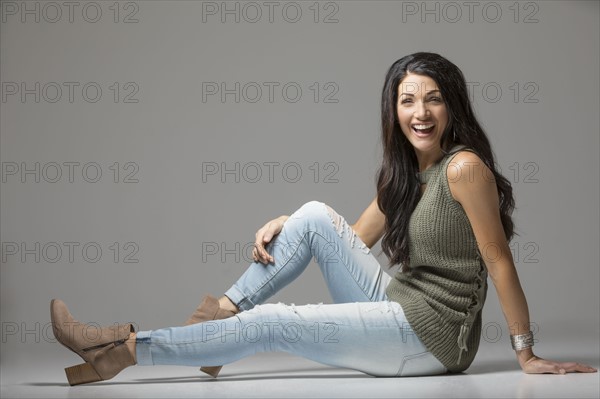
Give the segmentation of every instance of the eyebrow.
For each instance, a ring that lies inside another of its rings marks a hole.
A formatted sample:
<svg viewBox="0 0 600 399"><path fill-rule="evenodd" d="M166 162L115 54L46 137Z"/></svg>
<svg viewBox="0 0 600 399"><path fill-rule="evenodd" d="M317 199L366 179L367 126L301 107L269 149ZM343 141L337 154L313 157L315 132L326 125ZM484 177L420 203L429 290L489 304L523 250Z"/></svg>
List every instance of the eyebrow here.
<svg viewBox="0 0 600 399"><path fill-rule="evenodd" d="M436 92L440 92L440 90L438 89L434 89L436 90L432 90L426 93L426 95ZM401 93L401 95L405 95L414 96L414 94L410 93Z"/></svg>

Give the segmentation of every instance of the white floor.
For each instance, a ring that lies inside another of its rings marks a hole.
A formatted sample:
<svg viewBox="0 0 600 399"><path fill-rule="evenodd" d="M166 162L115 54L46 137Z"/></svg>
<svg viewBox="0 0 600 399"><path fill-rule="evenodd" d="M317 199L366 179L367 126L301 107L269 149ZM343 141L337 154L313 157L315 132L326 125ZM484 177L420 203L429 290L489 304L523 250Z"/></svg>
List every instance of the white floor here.
<svg viewBox="0 0 600 399"><path fill-rule="evenodd" d="M1 364L1 398L72 398L235 397L309 397L313 398L358 397L447 398L451 397L472 398L567 398L600 398L600 374L527 375L520 370L512 352L499 343L489 344L483 342L475 361L465 373L432 377L404 378L375 378L353 370L333 368L283 353L268 353L256 355L225 366L216 380L200 372L196 368L175 366L130 367L111 380L93 384L69 387L62 368L79 363L79 358L59 345L40 345L34 352L31 346L2 351ZM548 345L540 350L544 357L585 362L599 368L598 340L593 339L586 342L574 342L571 348Z"/></svg>

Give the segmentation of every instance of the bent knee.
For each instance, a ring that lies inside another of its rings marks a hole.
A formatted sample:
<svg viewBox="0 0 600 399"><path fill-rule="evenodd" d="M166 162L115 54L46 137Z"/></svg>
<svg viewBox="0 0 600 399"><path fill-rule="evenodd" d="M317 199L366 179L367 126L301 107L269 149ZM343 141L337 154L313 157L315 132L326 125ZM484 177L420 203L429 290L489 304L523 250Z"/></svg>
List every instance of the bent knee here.
<svg viewBox="0 0 600 399"><path fill-rule="evenodd" d="M305 203L293 213L290 217L291 218L312 217L326 214L326 205L322 202L316 200L312 200Z"/></svg>
<svg viewBox="0 0 600 399"><path fill-rule="evenodd" d="M316 213L325 214L325 212L332 218L339 218L340 216L332 207L325 203L321 201L316 200L312 200L303 204L300 208L306 213Z"/></svg>
<svg viewBox="0 0 600 399"><path fill-rule="evenodd" d="M345 232L351 245L353 248L356 235L353 229L348 224L344 217L337 212L330 206L322 201L312 200L305 203L295 212L289 217L292 219L303 219L304 223L319 224L324 228L329 227L333 228L339 237L343 237Z"/></svg>
<svg viewBox="0 0 600 399"><path fill-rule="evenodd" d="M312 200L303 204L303 205L299 208L304 210L305 211L322 211L325 204L323 202L316 200Z"/></svg>
<svg viewBox="0 0 600 399"><path fill-rule="evenodd" d="M295 212L289 217L294 218L309 218L314 221L319 219L323 224L332 225L340 236L342 235L342 231L348 228L347 223L343 217L327 204L321 201L316 200L312 200L305 203Z"/></svg>

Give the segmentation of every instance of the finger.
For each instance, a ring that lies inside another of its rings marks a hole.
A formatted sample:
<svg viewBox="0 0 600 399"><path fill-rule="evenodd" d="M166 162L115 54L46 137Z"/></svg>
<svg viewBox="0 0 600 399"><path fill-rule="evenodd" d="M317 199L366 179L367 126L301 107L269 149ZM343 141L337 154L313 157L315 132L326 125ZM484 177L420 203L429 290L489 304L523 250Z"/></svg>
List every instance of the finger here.
<svg viewBox="0 0 600 399"><path fill-rule="evenodd" d="M262 238L260 242L256 244L256 249L257 247L258 254L263 262L266 258L265 257L265 251L264 247L262 243Z"/></svg>
<svg viewBox="0 0 600 399"><path fill-rule="evenodd" d="M253 245L255 245L256 257L257 255L258 261L260 261L262 263L266 263L265 260L263 253L261 250L262 245L259 243L257 242Z"/></svg>
<svg viewBox="0 0 600 399"><path fill-rule="evenodd" d="M273 261L273 257L268 253L263 244L260 244L256 246L258 249L259 254L260 256L261 262L265 264L265 265Z"/></svg>
<svg viewBox="0 0 600 399"><path fill-rule="evenodd" d="M526 364L526 373L540 373L565 374L571 372L584 372L586 373L597 372L596 368L587 365L574 362L562 362L550 361L539 358Z"/></svg>
<svg viewBox="0 0 600 399"><path fill-rule="evenodd" d="M552 364L553 372L560 374L564 374L570 372L576 372L580 370L584 370L586 369L584 368L588 366L581 365L575 362L551 362Z"/></svg>
<svg viewBox="0 0 600 399"><path fill-rule="evenodd" d="M555 362L548 362L547 365L549 368L548 372L550 372L556 374L566 374L566 371L563 365L559 363Z"/></svg>
<svg viewBox="0 0 600 399"><path fill-rule="evenodd" d="M262 256L265 261L266 262L273 261L273 257L270 255L266 249L264 244L260 246Z"/></svg>
<svg viewBox="0 0 600 399"><path fill-rule="evenodd" d="M563 363L562 366L566 371L567 372L587 372L585 373L593 372L597 372L597 369L587 365L573 362L569 362L571 363Z"/></svg>
<svg viewBox="0 0 600 399"><path fill-rule="evenodd" d="M266 263L273 262L273 258L269 253L265 251L264 256L265 261Z"/></svg>
<svg viewBox="0 0 600 399"><path fill-rule="evenodd" d="M270 259L270 256L267 251L266 251L263 246L262 257L265 264L268 264Z"/></svg>

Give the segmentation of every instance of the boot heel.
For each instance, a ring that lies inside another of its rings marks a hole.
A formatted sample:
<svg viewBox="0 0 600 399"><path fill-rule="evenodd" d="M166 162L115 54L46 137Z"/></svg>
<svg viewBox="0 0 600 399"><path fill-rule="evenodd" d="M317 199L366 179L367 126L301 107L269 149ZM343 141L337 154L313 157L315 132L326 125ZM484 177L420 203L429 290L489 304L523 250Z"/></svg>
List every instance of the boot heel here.
<svg viewBox="0 0 600 399"><path fill-rule="evenodd" d="M102 379L95 370L90 363L86 362L72 367L65 368L65 372L69 383L71 386L76 385L94 382L101 381Z"/></svg>
<svg viewBox="0 0 600 399"><path fill-rule="evenodd" d="M223 366L207 366L205 367L201 367L200 369L201 371L210 375L216 379L220 371Z"/></svg>

